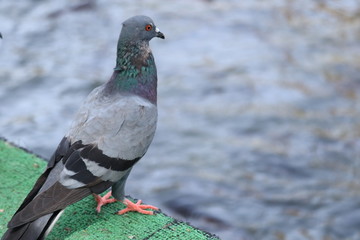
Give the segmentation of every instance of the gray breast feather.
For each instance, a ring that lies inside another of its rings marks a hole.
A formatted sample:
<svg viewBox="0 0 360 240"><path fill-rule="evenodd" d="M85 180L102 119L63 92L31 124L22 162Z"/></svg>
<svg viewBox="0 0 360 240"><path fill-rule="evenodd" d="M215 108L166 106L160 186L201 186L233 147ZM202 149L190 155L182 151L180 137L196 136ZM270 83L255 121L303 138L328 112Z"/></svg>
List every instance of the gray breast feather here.
<svg viewBox="0 0 360 240"><path fill-rule="evenodd" d="M148 148L153 138L156 129L157 115L157 106L138 96L125 96L118 94L110 96L104 96L101 86L90 94L79 111L67 135L72 142L80 140L85 144L92 144L98 147L106 155L110 157L119 158L126 160L131 160L143 156Z"/></svg>

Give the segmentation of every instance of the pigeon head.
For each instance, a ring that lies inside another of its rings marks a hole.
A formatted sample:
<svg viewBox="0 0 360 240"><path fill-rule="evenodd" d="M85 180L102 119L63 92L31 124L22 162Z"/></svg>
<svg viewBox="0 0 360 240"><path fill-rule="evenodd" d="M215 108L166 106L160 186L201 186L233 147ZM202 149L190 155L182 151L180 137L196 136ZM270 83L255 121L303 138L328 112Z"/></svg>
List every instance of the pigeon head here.
<svg viewBox="0 0 360 240"><path fill-rule="evenodd" d="M130 18L123 22L123 26L121 31L120 38L121 41L132 42L145 41L149 42L152 38L157 37L164 39L165 37L155 25L152 19L146 16L139 15Z"/></svg>
<svg viewBox="0 0 360 240"><path fill-rule="evenodd" d="M106 89L107 93L111 94L120 92L122 93L138 95L139 96L150 101L151 103L156 104L157 94L157 71L153 55L149 46L149 42L152 38L156 37L164 39L165 37L163 33L161 33L154 23L152 19L146 16L139 15L130 18L123 22L123 26L120 35L117 47L117 53L116 64L113 75L107 84Z"/></svg>

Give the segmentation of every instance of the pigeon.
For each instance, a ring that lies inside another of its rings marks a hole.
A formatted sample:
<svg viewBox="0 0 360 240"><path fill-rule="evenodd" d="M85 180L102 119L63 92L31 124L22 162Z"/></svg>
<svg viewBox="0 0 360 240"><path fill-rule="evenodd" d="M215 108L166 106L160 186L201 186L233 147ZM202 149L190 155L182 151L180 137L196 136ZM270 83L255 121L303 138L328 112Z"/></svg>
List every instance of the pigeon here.
<svg viewBox="0 0 360 240"><path fill-rule="evenodd" d="M159 209L150 205L141 205L140 199L136 204L125 198L124 188L127 179L133 166L143 157L152 141L155 133L157 120L157 71L153 55L149 46L149 41L155 37L165 39L164 35L155 25L151 18L139 15L130 18L123 22L121 32L118 40L116 65L109 81L94 89L87 97L77 113L71 127L60 143L50 159L46 170L39 178L32 189L7 225L8 229L2 238L3 240L16 239L32 240L45 238L66 207L92 194L98 203L97 210L101 211L101 206L116 201L122 201L127 207L117 213L120 214L130 211L137 211L144 214L153 214L153 211L144 209ZM103 197L98 195L111 187L111 191Z"/></svg>

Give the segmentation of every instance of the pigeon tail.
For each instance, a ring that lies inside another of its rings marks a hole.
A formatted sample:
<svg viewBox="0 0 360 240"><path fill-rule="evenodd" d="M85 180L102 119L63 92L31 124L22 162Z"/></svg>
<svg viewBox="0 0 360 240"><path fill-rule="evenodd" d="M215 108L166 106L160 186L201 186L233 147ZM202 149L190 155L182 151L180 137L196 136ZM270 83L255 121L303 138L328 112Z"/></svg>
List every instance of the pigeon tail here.
<svg viewBox="0 0 360 240"><path fill-rule="evenodd" d="M64 210L61 210L41 217L32 222L13 228L9 228L5 233L1 239L2 240L38 240L45 239L45 238L50 232L57 221L61 215L63 211Z"/></svg>

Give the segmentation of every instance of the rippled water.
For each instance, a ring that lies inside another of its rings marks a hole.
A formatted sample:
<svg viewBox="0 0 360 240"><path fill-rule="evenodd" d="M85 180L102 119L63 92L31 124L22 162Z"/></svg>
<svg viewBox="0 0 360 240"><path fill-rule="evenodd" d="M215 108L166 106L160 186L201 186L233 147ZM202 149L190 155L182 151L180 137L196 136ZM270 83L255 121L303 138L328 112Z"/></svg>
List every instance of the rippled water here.
<svg viewBox="0 0 360 240"><path fill-rule="evenodd" d="M154 39L151 43L157 64L159 81L159 120L157 134L148 153L132 172L127 185L127 193L158 206L168 213L190 222L194 225L218 235L223 239L291 239L360 239L360 103L360 4L354 0L331 1L289 0L253 1L164 1L152 0L134 1L18 1L2 0L0 6L0 30L4 37L0 51L0 123L1 135L46 157L50 155L67 129L75 111L89 91L109 78L115 63L115 48L122 21L135 14L145 14L151 16L166 36L166 40Z"/></svg>

